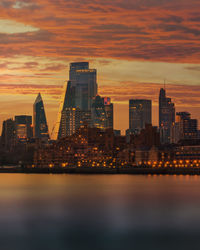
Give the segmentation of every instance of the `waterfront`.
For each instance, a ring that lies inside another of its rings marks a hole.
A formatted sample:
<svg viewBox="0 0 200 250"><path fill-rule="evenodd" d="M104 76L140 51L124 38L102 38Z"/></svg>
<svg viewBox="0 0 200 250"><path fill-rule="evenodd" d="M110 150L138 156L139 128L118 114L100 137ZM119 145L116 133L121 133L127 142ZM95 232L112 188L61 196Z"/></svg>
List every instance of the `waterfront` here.
<svg viewBox="0 0 200 250"><path fill-rule="evenodd" d="M82 249L160 249L199 249L200 211L200 176L153 176L127 175L64 175L24 174L0 174L0 235L1 249L15 250L49 249Z"/></svg>

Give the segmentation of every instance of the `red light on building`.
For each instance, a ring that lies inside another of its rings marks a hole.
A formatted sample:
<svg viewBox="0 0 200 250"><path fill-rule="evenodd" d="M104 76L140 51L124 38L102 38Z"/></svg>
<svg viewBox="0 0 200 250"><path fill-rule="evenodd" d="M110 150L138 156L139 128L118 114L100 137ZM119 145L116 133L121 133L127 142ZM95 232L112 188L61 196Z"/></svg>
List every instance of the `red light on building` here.
<svg viewBox="0 0 200 250"><path fill-rule="evenodd" d="M110 105L111 103L111 98L107 97L104 97L104 105Z"/></svg>

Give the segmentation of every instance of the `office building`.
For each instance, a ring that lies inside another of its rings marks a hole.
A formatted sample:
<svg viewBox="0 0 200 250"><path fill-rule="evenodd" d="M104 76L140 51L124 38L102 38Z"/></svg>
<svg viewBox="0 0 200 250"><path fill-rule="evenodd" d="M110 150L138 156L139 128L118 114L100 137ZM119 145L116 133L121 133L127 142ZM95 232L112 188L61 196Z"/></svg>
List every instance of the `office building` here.
<svg viewBox="0 0 200 250"><path fill-rule="evenodd" d="M92 108L92 126L101 129L105 129L107 126L107 116L105 110L104 103L103 99L100 96L96 96L96 97L93 103Z"/></svg>
<svg viewBox="0 0 200 250"><path fill-rule="evenodd" d="M197 139L198 137L198 121L195 119L191 119L191 114L187 112L177 112L176 115L176 121L178 125L179 131L179 139L182 140L193 139Z"/></svg>
<svg viewBox="0 0 200 250"><path fill-rule="evenodd" d="M16 143L16 136L15 125L15 121L13 119L9 119L4 121L3 122L2 130L1 141L1 146L8 151L12 151L12 150Z"/></svg>
<svg viewBox="0 0 200 250"><path fill-rule="evenodd" d="M81 113L79 108L66 108L62 111L61 122L61 133L60 137L62 138L73 135L80 126L81 118Z"/></svg>
<svg viewBox="0 0 200 250"><path fill-rule="evenodd" d="M111 103L111 98L108 97L104 97L103 99L105 112L107 117L107 128L112 128L112 129L114 128L113 115L113 103Z"/></svg>
<svg viewBox="0 0 200 250"><path fill-rule="evenodd" d="M109 128L113 129L113 105L110 98L106 97L103 98L98 95L97 95L93 102L92 109L92 126L97 128L104 129L104 130Z"/></svg>
<svg viewBox="0 0 200 250"><path fill-rule="evenodd" d="M129 131L134 134L136 134L140 133L141 130L145 128L146 124L152 124L152 104L151 100L134 99L130 99L132 100L129 100Z"/></svg>
<svg viewBox="0 0 200 250"><path fill-rule="evenodd" d="M91 110L92 102L92 101L95 97L97 94L97 92L96 69L89 69L89 63L87 62L79 62L77 63L71 63L70 65L69 80L71 83L71 88L75 88L75 94L74 92L75 98L74 96L75 100L74 101L75 107L79 108L82 110L86 111Z"/></svg>
<svg viewBox="0 0 200 250"><path fill-rule="evenodd" d="M49 138L48 127L46 119L45 111L43 102L40 92L37 97L33 106L33 137L35 138L39 138L44 140L48 140Z"/></svg>
<svg viewBox="0 0 200 250"><path fill-rule="evenodd" d="M165 89L161 88L160 90L159 101L159 121L160 135L161 143L164 144L169 144L171 141L171 136L172 127L175 121L175 107L173 102L172 104L171 98L168 97L167 98Z"/></svg>
<svg viewBox="0 0 200 250"><path fill-rule="evenodd" d="M81 119L80 124L86 124L91 127L91 113L92 105L93 101L97 94L96 70L97 69L89 69L89 62L76 62L70 64L69 77L69 81L68 81L64 99L61 110L61 114L59 118L60 120L58 127L58 139L62 137L62 132L60 131L65 131L68 121L64 119L69 119L66 115L64 110L71 108L75 108L80 110L81 114Z"/></svg>
<svg viewBox="0 0 200 250"><path fill-rule="evenodd" d="M25 140L32 138L33 134L32 127L32 116L22 115L20 116L15 116L15 122L16 132L16 136L17 140L23 141L27 141Z"/></svg>

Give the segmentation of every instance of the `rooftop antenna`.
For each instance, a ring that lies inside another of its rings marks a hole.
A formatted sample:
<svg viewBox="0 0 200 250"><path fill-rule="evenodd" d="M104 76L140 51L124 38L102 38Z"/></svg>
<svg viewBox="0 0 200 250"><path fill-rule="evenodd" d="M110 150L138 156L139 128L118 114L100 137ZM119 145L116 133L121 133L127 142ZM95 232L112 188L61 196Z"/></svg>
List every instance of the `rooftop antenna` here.
<svg viewBox="0 0 200 250"><path fill-rule="evenodd" d="M166 79L164 79L164 90L166 90Z"/></svg>

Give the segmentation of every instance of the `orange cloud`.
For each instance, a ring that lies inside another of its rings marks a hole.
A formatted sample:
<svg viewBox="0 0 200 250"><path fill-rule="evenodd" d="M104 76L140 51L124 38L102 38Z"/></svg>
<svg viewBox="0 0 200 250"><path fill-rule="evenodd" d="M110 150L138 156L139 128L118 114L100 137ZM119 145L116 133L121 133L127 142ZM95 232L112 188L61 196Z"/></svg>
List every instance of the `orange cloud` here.
<svg viewBox="0 0 200 250"><path fill-rule="evenodd" d="M4 0L1 4L1 18L12 20L39 28L39 31L20 34L0 34L0 41L1 57L6 56L27 55L31 56L36 55L54 57L68 57L72 56L93 57L116 58L132 60L140 60L178 62L199 62L200 55L199 46L200 41L199 14L195 10L200 7L199 1L191 0L190 2L183 0L124 1L125 0L111 1L93 1L89 0L83 1L62 0L58 1L42 0L37 0L33 1L18 1L18 7L14 1L10 1L6 4Z"/></svg>
<svg viewBox="0 0 200 250"><path fill-rule="evenodd" d="M137 61L180 63L187 63L186 70L190 72L192 79L191 85L168 85L167 90L168 95L172 97L178 108L188 109L200 118L197 110L199 106L199 86L192 85L195 81L198 85L199 75L199 65L195 66L200 60L200 15L198 11L200 4L199 0L139 0L135 1L125 0L84 0L59 0L55 1L49 0L4 0L0 1L1 19L12 20L13 32L0 33L0 57L2 61L0 65L1 72L0 77L0 85L1 97L8 97L9 100L16 100L22 112L30 112L34 95L41 91L47 99L49 118L52 125L57 111L57 103L61 94L63 81L67 79L66 75L68 62L77 60L90 59L94 62L97 58L100 66L110 66L110 59L118 59L111 65L114 69L115 63L120 64L120 60ZM141 79L130 77L130 81L123 80L121 76L115 81L102 74L100 79L105 79L99 89L101 95L110 96L116 104L115 117L120 117L126 113L127 122L127 104L129 98L143 98L152 99L156 108L160 85L151 82L158 82L163 77L162 72L156 79L146 79L141 73ZM7 116L14 114L15 105L6 109L6 114L0 116L0 122ZM117 118L116 123L117 128L127 126ZM34 27L30 31L20 33L15 25L24 31L29 27ZM173 81L173 76L179 73L173 72L169 76ZM157 71L157 68L152 65L151 70ZM31 102L25 98L32 96ZM0 103L5 102L5 98Z"/></svg>

